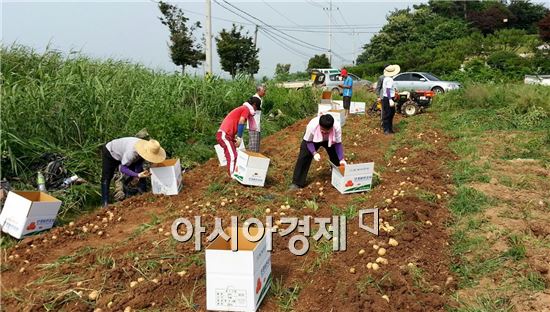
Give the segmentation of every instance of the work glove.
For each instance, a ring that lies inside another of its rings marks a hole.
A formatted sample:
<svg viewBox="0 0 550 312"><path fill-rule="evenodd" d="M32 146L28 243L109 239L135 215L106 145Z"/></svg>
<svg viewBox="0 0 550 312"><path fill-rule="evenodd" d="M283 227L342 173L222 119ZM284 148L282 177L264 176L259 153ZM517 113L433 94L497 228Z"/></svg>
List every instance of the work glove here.
<svg viewBox="0 0 550 312"><path fill-rule="evenodd" d="M321 157L319 153L315 153L313 158L314 158L315 161L320 161L321 159Z"/></svg>
<svg viewBox="0 0 550 312"><path fill-rule="evenodd" d="M395 102L392 100L394 99L390 99L389 101L389 105L390 107L394 107L395 106Z"/></svg>
<svg viewBox="0 0 550 312"><path fill-rule="evenodd" d="M340 166L346 166L347 164L347 163L343 158L340 162Z"/></svg>
<svg viewBox="0 0 550 312"><path fill-rule="evenodd" d="M240 147L242 140L242 138L237 136L235 140L235 145L237 148Z"/></svg>
<svg viewBox="0 0 550 312"><path fill-rule="evenodd" d="M145 170L141 172L138 174L139 179L140 178L145 178L150 176L152 174L147 170Z"/></svg>

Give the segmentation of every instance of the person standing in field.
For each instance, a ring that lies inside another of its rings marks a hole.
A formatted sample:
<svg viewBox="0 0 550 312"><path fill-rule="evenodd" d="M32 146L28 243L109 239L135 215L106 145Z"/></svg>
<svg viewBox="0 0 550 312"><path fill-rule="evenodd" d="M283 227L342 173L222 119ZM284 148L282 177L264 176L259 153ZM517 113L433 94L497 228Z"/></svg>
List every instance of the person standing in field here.
<svg viewBox="0 0 550 312"><path fill-rule="evenodd" d="M260 124L261 122L261 109L263 102L263 98L266 94L266 90L265 86L258 86L256 89L256 94L252 95L260 100L260 105L256 111L254 117L256 124L257 130L251 130L249 125L249 141L248 150L259 153L260 152L261 130Z"/></svg>
<svg viewBox="0 0 550 312"><path fill-rule="evenodd" d="M339 123L335 121L332 115L326 114L312 119L308 124L300 147L300 151L296 163L292 183L288 190L294 190L305 187L307 176L312 160L321 161L321 156L318 151L321 146L326 150L331 162L335 165L345 166L346 162L344 156L341 127Z"/></svg>
<svg viewBox="0 0 550 312"><path fill-rule="evenodd" d="M390 135L394 133L393 128L393 118L395 114L395 104L393 99L395 95L395 91L393 85L393 77L400 72L400 65L388 65L384 70L384 77L382 88L383 95L382 102L382 124L385 135Z"/></svg>
<svg viewBox="0 0 550 312"><path fill-rule="evenodd" d="M342 95L343 93L343 105L345 110L345 114L346 118L349 114L349 113L351 102L353 82L352 78L348 75L347 71L345 68L341 70L341 76L344 80L343 84L338 85L343 89Z"/></svg>
<svg viewBox="0 0 550 312"><path fill-rule="evenodd" d="M261 104L260 98L254 96L242 105L234 109L224 118L216 135L216 140L224 150L224 154L227 161L227 170L230 177L231 177L235 169L237 155L237 151L236 147L241 145L243 135L246 123L248 122L249 127L249 131L256 131L257 129L256 122L254 118L255 113Z"/></svg>
<svg viewBox="0 0 550 312"><path fill-rule="evenodd" d="M101 184L102 206L107 207L109 200L109 193L110 183L117 169L123 174L138 181L138 188L141 192L145 192L146 188L146 183L145 178L151 175L148 170L143 170L144 160L153 163L162 163L166 158L166 153L157 140L145 140L134 137L125 137L113 140L104 145L102 149L102 171Z"/></svg>
<svg viewBox="0 0 550 312"><path fill-rule="evenodd" d="M374 109L379 101L381 102L384 96L383 93L383 82L385 77L384 74L381 74L378 79L376 86L375 92L378 97L377 101L373 104L373 109ZM384 69L390 65L391 64L385 64L383 68L385 68ZM379 117L381 118L382 114L382 111Z"/></svg>

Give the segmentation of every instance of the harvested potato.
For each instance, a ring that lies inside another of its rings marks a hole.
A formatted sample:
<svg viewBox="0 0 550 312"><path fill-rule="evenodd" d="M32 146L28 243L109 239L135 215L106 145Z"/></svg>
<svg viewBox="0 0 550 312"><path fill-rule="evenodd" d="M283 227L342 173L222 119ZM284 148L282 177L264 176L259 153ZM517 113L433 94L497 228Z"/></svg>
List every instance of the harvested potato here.
<svg viewBox="0 0 550 312"><path fill-rule="evenodd" d="M95 301L99 296L99 291L95 290L93 290L88 296L89 299Z"/></svg>
<svg viewBox="0 0 550 312"><path fill-rule="evenodd" d="M378 254L381 256L385 255L386 253L386 249L384 248L379 248L378 250Z"/></svg>
<svg viewBox="0 0 550 312"><path fill-rule="evenodd" d="M392 246L398 246L398 243L395 239L391 238L390 238L388 242L389 245Z"/></svg>
<svg viewBox="0 0 550 312"><path fill-rule="evenodd" d="M361 255L362 255L366 252L364 251L366 250L363 249L359 250L358 254Z"/></svg>

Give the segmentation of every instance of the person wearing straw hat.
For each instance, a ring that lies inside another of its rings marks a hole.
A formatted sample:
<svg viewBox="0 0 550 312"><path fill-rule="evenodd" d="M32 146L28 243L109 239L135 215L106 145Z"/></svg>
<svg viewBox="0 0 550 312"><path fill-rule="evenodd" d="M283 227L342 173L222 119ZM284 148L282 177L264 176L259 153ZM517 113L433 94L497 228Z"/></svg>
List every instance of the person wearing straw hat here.
<svg viewBox="0 0 550 312"><path fill-rule="evenodd" d="M136 180L139 180L139 186L140 192L144 192L146 188L145 180L150 174L148 170L143 170L144 161L152 163L162 163L166 158L166 153L157 140L145 140L134 137L125 137L113 140L104 145L102 149L102 175L101 182L102 206L107 207L109 200L109 191L110 183L117 168L123 174Z"/></svg>
<svg viewBox="0 0 550 312"><path fill-rule="evenodd" d="M390 135L394 133L393 128L393 118L395 114L395 103L393 99L395 95L395 91L393 85L393 77L400 72L400 65L388 65L384 70L384 75L385 77L383 81L382 88L383 95L382 102L382 125L385 135Z"/></svg>

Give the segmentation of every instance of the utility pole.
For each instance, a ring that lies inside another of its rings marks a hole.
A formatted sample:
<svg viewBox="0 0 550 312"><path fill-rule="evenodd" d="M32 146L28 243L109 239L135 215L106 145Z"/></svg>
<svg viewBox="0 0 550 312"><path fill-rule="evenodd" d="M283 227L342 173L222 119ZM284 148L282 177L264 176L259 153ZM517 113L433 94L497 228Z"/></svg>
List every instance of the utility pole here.
<svg viewBox="0 0 550 312"><path fill-rule="evenodd" d="M211 19L212 21L211 14L211 0L206 0L206 55L206 64L207 62L206 72L207 76L212 74L212 28Z"/></svg>
<svg viewBox="0 0 550 312"><path fill-rule="evenodd" d="M254 40L254 45L255 49L257 45L257 38L259 27L259 25L255 25Z"/></svg>
<svg viewBox="0 0 550 312"><path fill-rule="evenodd" d="M352 60L352 64L355 65L356 59L356 42L355 37L356 39L355 33L355 29L353 29L352 32L353 48L353 55L352 53L353 58Z"/></svg>
<svg viewBox="0 0 550 312"><path fill-rule="evenodd" d="M323 10L327 10L328 12L328 24L329 28L328 45L328 56L330 67L332 67L332 20L332 0L329 0L329 7L327 8L324 7Z"/></svg>
<svg viewBox="0 0 550 312"><path fill-rule="evenodd" d="M329 0L329 44L328 48L329 60L330 67L332 68L332 26L332 0Z"/></svg>

